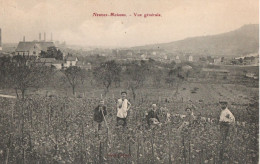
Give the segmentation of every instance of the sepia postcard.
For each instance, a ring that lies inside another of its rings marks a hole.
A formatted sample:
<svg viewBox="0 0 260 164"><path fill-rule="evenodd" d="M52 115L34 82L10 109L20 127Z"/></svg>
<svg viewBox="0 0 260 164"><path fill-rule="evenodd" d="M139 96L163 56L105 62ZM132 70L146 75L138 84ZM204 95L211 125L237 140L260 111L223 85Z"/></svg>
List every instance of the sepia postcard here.
<svg viewBox="0 0 260 164"><path fill-rule="evenodd" d="M259 160L259 0L87 0L0 0L0 163L11 164L131 164L258 164Z"/></svg>

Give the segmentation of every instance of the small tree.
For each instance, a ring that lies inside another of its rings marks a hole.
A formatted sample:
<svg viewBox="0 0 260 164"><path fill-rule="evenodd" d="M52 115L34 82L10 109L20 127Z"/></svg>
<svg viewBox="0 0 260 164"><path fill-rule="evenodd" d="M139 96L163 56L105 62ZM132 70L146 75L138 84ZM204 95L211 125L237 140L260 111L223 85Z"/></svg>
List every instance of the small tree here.
<svg viewBox="0 0 260 164"><path fill-rule="evenodd" d="M21 91L22 98L26 97L25 96L25 91L29 89L30 88L36 88L36 89L43 86L47 84L52 74L52 69L43 65L39 64L37 64L35 60L31 58L19 56L18 57L14 57L12 62L4 70L8 73L5 78L6 83L11 87L14 88L17 96L19 98L18 90L19 91Z"/></svg>
<svg viewBox="0 0 260 164"><path fill-rule="evenodd" d="M174 84L175 82L176 86L176 90L175 95L179 94L178 93L179 88L183 81L184 81L185 77L185 73L182 68L181 66L179 66L175 67L176 68L170 70L168 73L167 77L165 78L165 82L169 84L170 87L171 85L171 88Z"/></svg>
<svg viewBox="0 0 260 164"><path fill-rule="evenodd" d="M113 82L117 82L119 80L120 82L120 78L121 68L119 64L117 64L113 59L112 61L108 61L104 63L101 63L100 66L99 66L95 68L93 73L96 80L98 82L102 83L102 84L105 88L105 95L109 92L109 88L110 88Z"/></svg>
<svg viewBox="0 0 260 164"><path fill-rule="evenodd" d="M87 78L88 76L89 78L89 74L87 70L83 69L81 69L80 75L81 73L80 78L82 86Z"/></svg>
<svg viewBox="0 0 260 164"><path fill-rule="evenodd" d="M159 69L155 70L153 70L151 74L153 82L153 85L156 87L160 87L163 76L163 71Z"/></svg>
<svg viewBox="0 0 260 164"><path fill-rule="evenodd" d="M63 58L63 54L60 50L55 47L49 47L48 46L47 51L42 51L41 53L41 57L44 58L55 58L57 60L62 60Z"/></svg>
<svg viewBox="0 0 260 164"><path fill-rule="evenodd" d="M76 87L81 81L82 84L82 74L83 76L81 68L76 66L72 66L68 68L64 71L63 71L65 75L67 80L72 88L73 95L75 95L75 91Z"/></svg>
<svg viewBox="0 0 260 164"><path fill-rule="evenodd" d="M132 92L134 101L136 98L136 90L142 86L143 86L144 82L146 78L146 74L148 71L147 67L144 66L145 63L141 62L141 64L139 64L135 62L132 62L127 68L126 73L127 73L129 77L128 87Z"/></svg>
<svg viewBox="0 0 260 164"><path fill-rule="evenodd" d="M9 83L5 83L7 82L6 79L9 75L8 76L9 72L8 69L12 67L12 64L11 59L12 58L8 57L2 56L4 57L0 57L0 84L1 88L7 87Z"/></svg>

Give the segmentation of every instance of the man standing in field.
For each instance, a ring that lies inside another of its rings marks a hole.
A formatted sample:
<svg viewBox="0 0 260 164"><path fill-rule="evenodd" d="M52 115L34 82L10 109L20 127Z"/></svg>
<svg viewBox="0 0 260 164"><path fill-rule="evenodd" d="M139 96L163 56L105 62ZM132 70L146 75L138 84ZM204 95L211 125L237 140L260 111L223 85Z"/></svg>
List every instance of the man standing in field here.
<svg viewBox="0 0 260 164"><path fill-rule="evenodd" d="M231 124L235 123L235 118L234 116L230 111L227 106L228 106L228 103L225 101L220 101L221 111L219 122L220 124L220 129L222 140L223 143L227 138L229 132L230 126Z"/></svg>
<svg viewBox="0 0 260 164"><path fill-rule="evenodd" d="M99 104L94 110L94 121L98 123L98 130L101 130L101 124L104 120L105 119L104 116L108 114L107 113L106 106L104 106L104 100L100 100L99 103Z"/></svg>
<svg viewBox="0 0 260 164"><path fill-rule="evenodd" d="M128 93L124 91L122 92L121 93L121 97L123 98L118 99L117 106L117 126L118 126L120 121L123 121L123 126L126 127L127 125L126 118L127 120L127 113L131 106L130 102L126 99L127 94Z"/></svg>

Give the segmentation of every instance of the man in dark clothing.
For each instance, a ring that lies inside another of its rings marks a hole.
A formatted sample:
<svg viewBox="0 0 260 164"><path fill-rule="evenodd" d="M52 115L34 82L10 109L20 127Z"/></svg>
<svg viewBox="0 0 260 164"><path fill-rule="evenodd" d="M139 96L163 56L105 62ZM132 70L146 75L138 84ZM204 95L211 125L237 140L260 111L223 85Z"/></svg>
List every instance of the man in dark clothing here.
<svg viewBox="0 0 260 164"><path fill-rule="evenodd" d="M148 113L146 117L149 128L151 124L159 124L160 121L158 116L157 107L155 103L154 105L153 103L152 108Z"/></svg>
<svg viewBox="0 0 260 164"><path fill-rule="evenodd" d="M104 106L104 101L102 100L100 100L99 104L94 110L94 121L98 123L98 130L102 129L101 128L101 124L104 120L104 116L108 115L107 114L106 106Z"/></svg>

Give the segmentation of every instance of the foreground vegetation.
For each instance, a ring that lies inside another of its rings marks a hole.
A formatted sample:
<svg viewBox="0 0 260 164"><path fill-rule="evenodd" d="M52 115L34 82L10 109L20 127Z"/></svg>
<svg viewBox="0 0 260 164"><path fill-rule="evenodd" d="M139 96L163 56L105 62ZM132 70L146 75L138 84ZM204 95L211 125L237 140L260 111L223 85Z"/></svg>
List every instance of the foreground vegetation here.
<svg viewBox="0 0 260 164"><path fill-rule="evenodd" d="M93 110L97 103L97 99L76 98L62 97L47 97L35 96L24 99L12 100L4 98L0 98L1 104L1 131L0 136L1 158L7 163L127 163L219 163L219 152L222 151L220 144L220 134L217 119L219 113L217 104L203 104L193 103L196 107L195 116L201 111L201 117L208 117L215 121L209 121L198 119L197 123L193 127L190 134L182 135L182 132L177 128L182 124L182 119L175 114L184 114L182 110L188 105L179 101L173 101L167 104L170 113L172 117L170 122L166 123L164 111L160 115L162 126L149 129L146 128L145 114L151 103L148 99L138 100L133 106L128 121L128 129L116 128L115 123L116 118L115 99L109 98L106 99L106 104L108 108L108 114L106 118L109 129L103 123L102 131L96 132L96 125L93 121ZM258 113L258 105L252 106L247 110L242 104L237 104L232 111L240 123L235 125L231 130L229 140L224 150L224 163L257 163L258 159ZM156 102L164 107L165 102ZM201 108L206 106L207 110ZM242 110L245 112L238 112Z"/></svg>

